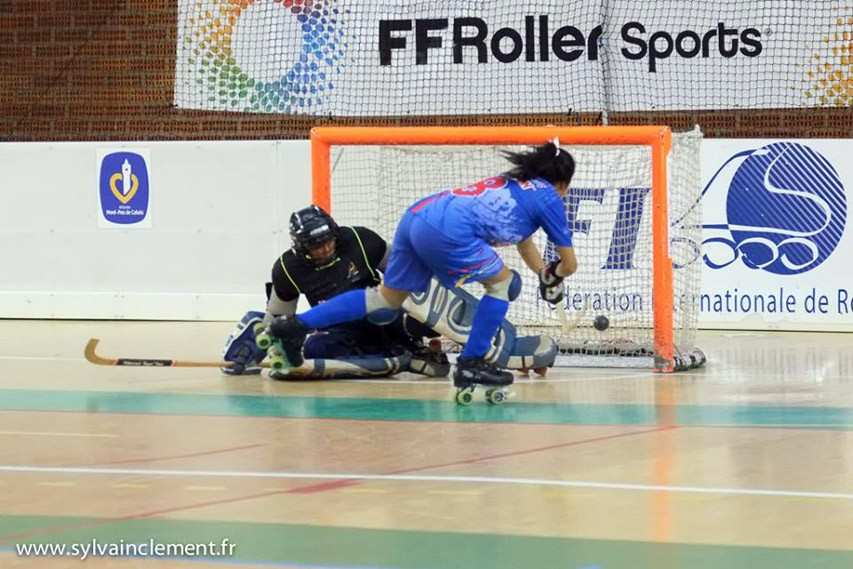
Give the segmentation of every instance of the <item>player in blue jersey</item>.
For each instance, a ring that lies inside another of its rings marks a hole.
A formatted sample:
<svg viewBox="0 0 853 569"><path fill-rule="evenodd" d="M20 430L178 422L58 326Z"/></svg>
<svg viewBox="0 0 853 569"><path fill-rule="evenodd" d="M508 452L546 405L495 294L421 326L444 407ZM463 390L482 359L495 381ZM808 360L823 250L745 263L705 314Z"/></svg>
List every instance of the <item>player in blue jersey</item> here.
<svg viewBox="0 0 853 569"><path fill-rule="evenodd" d="M502 175L485 179L466 187L447 190L426 197L411 205L398 225L383 283L378 287L348 291L293 317L276 319L270 326L269 333L279 338L290 365L297 366L303 362L302 345L309 331L365 317L377 321L393 320L409 293L425 292L433 275L448 289L475 280L486 288L474 315L468 340L457 362L453 380L457 388L477 384L500 386L512 384L513 376L485 359L494 337L508 310L513 273L492 247L514 244L526 265L539 276L541 297L552 304L558 303L563 297L562 280L576 271L577 265L563 199L575 170L574 158L554 141L523 152L507 152L504 157L514 166ZM555 246L559 258L545 267L532 236L541 227Z"/></svg>

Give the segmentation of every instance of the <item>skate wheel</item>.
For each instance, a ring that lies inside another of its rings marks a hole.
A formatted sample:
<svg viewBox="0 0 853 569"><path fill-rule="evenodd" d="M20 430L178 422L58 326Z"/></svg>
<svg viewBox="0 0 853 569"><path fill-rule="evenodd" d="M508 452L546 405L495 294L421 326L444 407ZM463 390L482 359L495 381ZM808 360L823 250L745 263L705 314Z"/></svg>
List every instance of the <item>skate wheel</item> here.
<svg viewBox="0 0 853 569"><path fill-rule="evenodd" d="M278 355L270 357L270 365L273 370L279 371L283 371L288 367L287 362L284 357Z"/></svg>
<svg viewBox="0 0 853 569"><path fill-rule="evenodd" d="M486 400L491 404L498 405L504 403L507 399L507 393L502 389L491 389L486 392Z"/></svg>
<svg viewBox="0 0 853 569"><path fill-rule="evenodd" d="M269 334L265 333L261 333L256 335L255 342L258 348L265 350L269 348L273 344L272 338Z"/></svg>
<svg viewBox="0 0 853 569"><path fill-rule="evenodd" d="M473 401L473 391L469 388L465 388L457 391L455 398L457 404L464 406L469 406Z"/></svg>
<svg viewBox="0 0 853 569"><path fill-rule="evenodd" d="M262 322L258 322L254 324L253 329L254 334L256 338L260 335L263 334L266 328Z"/></svg>

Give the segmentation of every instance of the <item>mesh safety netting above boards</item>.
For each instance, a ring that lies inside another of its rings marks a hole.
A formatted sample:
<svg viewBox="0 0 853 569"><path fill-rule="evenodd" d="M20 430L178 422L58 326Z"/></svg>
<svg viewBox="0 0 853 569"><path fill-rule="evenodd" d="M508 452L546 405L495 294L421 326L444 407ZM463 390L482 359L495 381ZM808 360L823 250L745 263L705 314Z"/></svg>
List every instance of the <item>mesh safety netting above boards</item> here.
<svg viewBox="0 0 853 569"><path fill-rule="evenodd" d="M482 115L697 109L848 107L853 99L853 5L847 0L668 1L638 2L631 0L439 0L179 0L175 105L183 108L346 117Z"/></svg>

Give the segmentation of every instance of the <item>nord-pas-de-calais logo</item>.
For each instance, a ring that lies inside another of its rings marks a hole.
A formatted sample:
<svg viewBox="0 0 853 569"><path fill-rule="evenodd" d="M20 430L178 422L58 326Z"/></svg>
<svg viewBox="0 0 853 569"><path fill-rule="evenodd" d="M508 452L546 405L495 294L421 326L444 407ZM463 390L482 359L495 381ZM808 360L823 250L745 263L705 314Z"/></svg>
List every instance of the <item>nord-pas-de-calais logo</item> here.
<svg viewBox="0 0 853 569"><path fill-rule="evenodd" d="M125 226L132 225L150 227L149 203L150 199L150 190L148 166L145 157L140 153L124 151L104 153L100 159L99 188L101 225L106 227L118 225Z"/></svg>
<svg viewBox="0 0 853 569"><path fill-rule="evenodd" d="M839 174L825 157L806 145L790 142L779 142L756 149L740 152L729 158L711 178L702 193L703 199L721 172L737 159L742 159L730 182L725 203L725 223L703 223L705 235L712 234L703 241L703 258L708 268L719 269L739 261L748 267L780 275L790 275L806 272L822 264L837 247L845 228L847 209L845 191Z"/></svg>

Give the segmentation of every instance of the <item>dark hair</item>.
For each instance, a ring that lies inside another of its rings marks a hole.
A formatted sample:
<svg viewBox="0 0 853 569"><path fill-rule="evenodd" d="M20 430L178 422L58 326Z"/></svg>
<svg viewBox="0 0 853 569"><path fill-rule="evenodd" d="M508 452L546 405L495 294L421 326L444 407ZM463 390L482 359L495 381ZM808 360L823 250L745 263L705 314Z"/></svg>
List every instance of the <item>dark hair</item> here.
<svg viewBox="0 0 853 569"><path fill-rule="evenodd" d="M575 161L569 152L560 148L551 141L542 145L534 147L525 152L504 152L503 155L514 167L506 173L515 179L528 180L535 178L544 178L554 185L561 182L570 183L575 171Z"/></svg>

